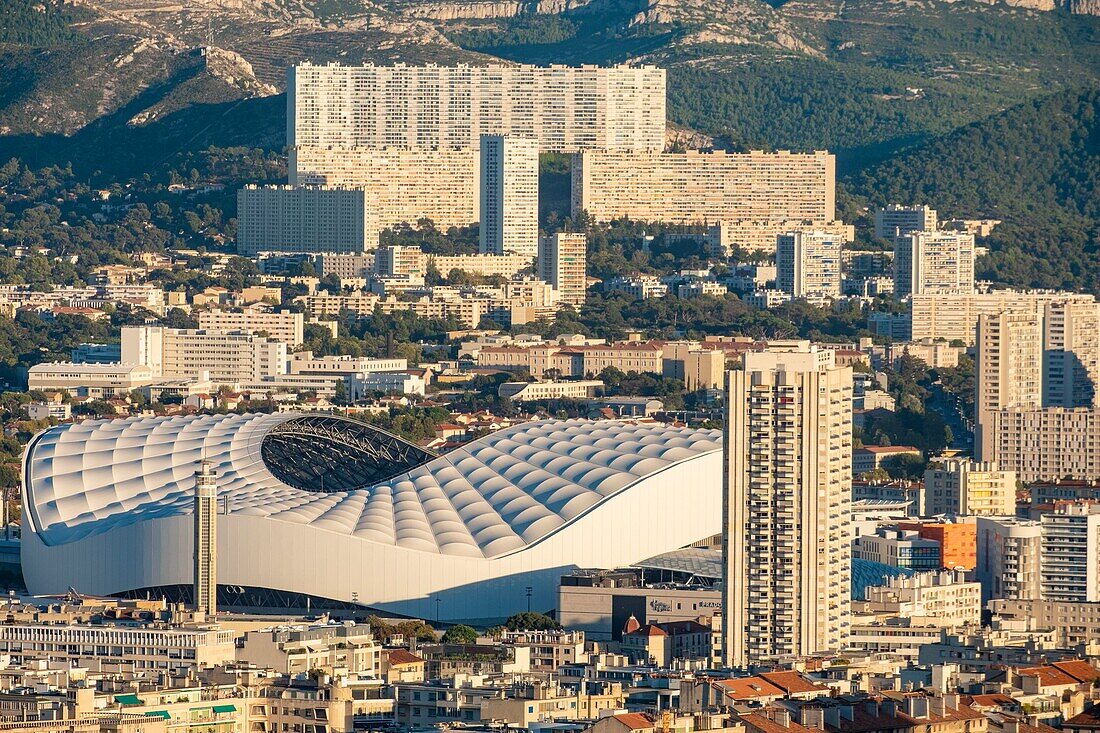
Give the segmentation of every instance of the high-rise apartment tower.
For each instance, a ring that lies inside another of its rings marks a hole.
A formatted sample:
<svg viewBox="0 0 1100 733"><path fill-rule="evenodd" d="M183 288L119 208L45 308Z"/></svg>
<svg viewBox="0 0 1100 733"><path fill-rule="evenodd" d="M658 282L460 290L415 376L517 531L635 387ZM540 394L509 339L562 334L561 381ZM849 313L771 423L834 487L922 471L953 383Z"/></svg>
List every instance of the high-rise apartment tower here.
<svg viewBox="0 0 1100 733"><path fill-rule="evenodd" d="M851 544L852 368L836 366L833 351L813 349L808 342L791 342L744 356L743 369L727 372L723 554L725 570L724 611L725 664L742 666L782 656L815 654L844 647L850 625Z"/></svg>

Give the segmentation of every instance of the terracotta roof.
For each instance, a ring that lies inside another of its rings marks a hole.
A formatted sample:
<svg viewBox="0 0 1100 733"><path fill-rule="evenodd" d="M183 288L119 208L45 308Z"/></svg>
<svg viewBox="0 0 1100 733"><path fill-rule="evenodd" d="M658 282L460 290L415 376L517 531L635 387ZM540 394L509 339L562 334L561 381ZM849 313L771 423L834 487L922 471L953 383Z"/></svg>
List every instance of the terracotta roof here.
<svg viewBox="0 0 1100 733"><path fill-rule="evenodd" d="M760 677L749 677L736 679L722 680L717 682L724 690L726 695L736 700L745 700L766 697L781 697L785 694L783 689Z"/></svg>
<svg viewBox="0 0 1100 733"><path fill-rule="evenodd" d="M751 713L753 714L741 715L740 718L748 727L762 731L765 733L809 733L812 729L806 727L792 720L785 726L768 718L765 714L759 713Z"/></svg>
<svg viewBox="0 0 1100 733"><path fill-rule="evenodd" d="M1082 682L1092 683L1100 677L1100 671L1085 660L1070 660L1064 661L1054 662L1051 666L1055 667L1061 671Z"/></svg>
<svg viewBox="0 0 1100 733"><path fill-rule="evenodd" d="M669 636L663 629L656 625L652 624L647 624L634 631L628 632L624 635L635 636L646 636L650 637L657 636Z"/></svg>
<svg viewBox="0 0 1100 733"><path fill-rule="evenodd" d="M626 713L614 715L613 718L631 730L650 729L655 727L655 720L642 713Z"/></svg>
<svg viewBox="0 0 1100 733"><path fill-rule="evenodd" d="M387 652L388 661L390 665L402 665L422 663L425 661L416 655L404 649L394 649Z"/></svg>
<svg viewBox="0 0 1100 733"><path fill-rule="evenodd" d="M1043 687L1051 686L1078 685L1080 681L1071 675L1051 665L1044 665L1035 667L1019 669L1018 671L1021 676L1038 678L1039 685Z"/></svg>
<svg viewBox="0 0 1100 733"><path fill-rule="evenodd" d="M698 622L691 620L668 622L657 624L661 630L671 635L710 632L710 628Z"/></svg>
<svg viewBox="0 0 1100 733"><path fill-rule="evenodd" d="M1100 707L1094 706L1071 718L1063 722L1063 728L1079 728L1100 729Z"/></svg>
<svg viewBox="0 0 1100 733"><path fill-rule="evenodd" d="M829 688L810 681L798 672L794 671L761 673L759 676L789 694L794 694L812 692L827 692Z"/></svg>
<svg viewBox="0 0 1100 733"><path fill-rule="evenodd" d="M635 632L642 626L632 613L631 615L624 624L623 633L627 634Z"/></svg>
<svg viewBox="0 0 1100 733"><path fill-rule="evenodd" d="M970 696L962 696L961 699L966 704L973 706L992 708L999 707L1014 707L1018 705L1017 701L1010 696L1003 694L982 694Z"/></svg>

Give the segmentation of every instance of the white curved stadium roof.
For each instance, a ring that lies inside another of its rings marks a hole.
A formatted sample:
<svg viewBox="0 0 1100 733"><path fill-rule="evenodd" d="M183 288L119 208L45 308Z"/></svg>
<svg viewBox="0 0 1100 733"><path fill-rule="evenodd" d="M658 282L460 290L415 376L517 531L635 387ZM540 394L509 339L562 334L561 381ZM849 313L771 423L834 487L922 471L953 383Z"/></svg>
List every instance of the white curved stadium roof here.
<svg viewBox="0 0 1100 733"><path fill-rule="evenodd" d="M574 420L529 422L492 434L439 457L431 456L390 436L397 447L415 452L379 482L357 474L360 465L342 466L343 456L359 457L363 443L328 447L325 436L362 425L339 418L286 413L90 421L51 428L34 439L25 458L25 498L29 526L44 555L79 546L101 547L112 538L144 536L141 527L163 520L190 523L197 465L204 458L214 464L231 526L267 528L252 542L262 544L296 528L312 530L320 545L335 543L345 552L380 546L411 560L425 556L483 563L523 554L523 565L569 567L568 549L531 550L613 500L620 502L601 515L600 524L633 518L638 508L626 511L633 487L707 455L720 461L721 433L646 423ZM686 544L716 531L690 507L683 508L684 517L668 516L668 522L682 521L674 539L640 540L634 561L676 548L667 542ZM309 436L309 455L295 451L296 443L274 455L266 441L307 421L322 437ZM291 478L300 463L336 455L335 464L318 468L316 478ZM118 581L119 588L80 588L92 592L120 592L130 582L158 585L187 580L148 578ZM254 583L247 576L231 582L287 588L299 581L275 577ZM720 475L705 476L720 506ZM356 485L345 490L330 490L337 478ZM681 485L686 475L659 482L662 487ZM51 569L51 588L64 580ZM710 494L701 510L714 514ZM596 526L590 545L601 545ZM227 542L244 541L229 530ZM578 548L576 562L590 559ZM684 499L696 490L683 485ZM27 585L37 582L32 568ZM446 578L428 584L446 586ZM67 584L80 587L79 576Z"/></svg>

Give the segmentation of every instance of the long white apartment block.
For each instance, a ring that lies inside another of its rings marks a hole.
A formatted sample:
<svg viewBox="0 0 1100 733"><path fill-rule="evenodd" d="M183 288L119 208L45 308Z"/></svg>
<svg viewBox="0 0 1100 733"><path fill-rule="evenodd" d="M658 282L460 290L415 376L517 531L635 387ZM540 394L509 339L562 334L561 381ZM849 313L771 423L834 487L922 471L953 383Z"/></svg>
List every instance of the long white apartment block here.
<svg viewBox="0 0 1100 733"><path fill-rule="evenodd" d="M559 66L541 67L529 65L379 66L314 65L306 63L289 68L287 90L288 119L287 146L346 147L477 148L482 135L514 134L535 138L542 151L571 152L584 149L659 150L664 148L666 116L666 73L655 66Z"/></svg>
<svg viewBox="0 0 1100 733"><path fill-rule="evenodd" d="M130 364L139 364L151 368L154 377L201 377L206 374L214 383L229 384L257 382L264 378L286 373L287 344L242 331L209 331L201 329L178 329L159 326L127 326L122 328L122 362Z"/></svg>
<svg viewBox="0 0 1100 733"><path fill-rule="evenodd" d="M361 147L347 148L300 147L291 150L289 156L289 178L292 185L322 185L363 189L372 205L378 226L383 229L405 225L416 226L421 219L430 219L439 230L472 225L479 220L478 206L480 187L480 151L479 147L451 149L440 148L388 149Z"/></svg>
<svg viewBox="0 0 1100 733"><path fill-rule="evenodd" d="M910 299L911 340L918 341L926 339L951 341L959 340L968 345L974 344L978 319L981 314L994 315L1002 312L1042 314L1046 306L1051 303L1095 303L1094 295L1048 290L1023 291L1000 289L983 292L913 295Z"/></svg>
<svg viewBox="0 0 1100 733"><path fill-rule="evenodd" d="M486 135L480 139L479 250L482 254L518 254L533 260L538 254L539 158L537 139L506 135Z"/></svg>
<svg viewBox="0 0 1100 733"><path fill-rule="evenodd" d="M822 231L792 231L778 235L776 243L776 288L797 298L808 297L839 297L841 293L841 279L843 239L837 235Z"/></svg>
<svg viewBox="0 0 1100 733"><path fill-rule="evenodd" d="M975 289L975 235L958 232L914 231L895 236L894 261L894 295L899 298L913 294L969 293Z"/></svg>
<svg viewBox="0 0 1100 733"><path fill-rule="evenodd" d="M249 185L238 191L238 252L244 255L255 255L264 251L304 253L358 253L373 249L378 245L379 226L372 198L364 189L337 186L262 186Z"/></svg>
<svg viewBox="0 0 1100 733"><path fill-rule="evenodd" d="M687 224L739 221L787 220L831 222L835 220L835 156L823 151L805 154L786 151L737 153L688 151L684 153L603 151L587 150L573 155L572 178L572 215L585 211L598 222L621 218Z"/></svg>
<svg viewBox="0 0 1100 733"><path fill-rule="evenodd" d="M199 329L214 331L246 331L252 333L263 332L269 337L293 347L301 344L304 340L304 317L303 313L285 312L271 312L255 310L247 310L243 312L237 312L218 310L200 312L198 316Z"/></svg>

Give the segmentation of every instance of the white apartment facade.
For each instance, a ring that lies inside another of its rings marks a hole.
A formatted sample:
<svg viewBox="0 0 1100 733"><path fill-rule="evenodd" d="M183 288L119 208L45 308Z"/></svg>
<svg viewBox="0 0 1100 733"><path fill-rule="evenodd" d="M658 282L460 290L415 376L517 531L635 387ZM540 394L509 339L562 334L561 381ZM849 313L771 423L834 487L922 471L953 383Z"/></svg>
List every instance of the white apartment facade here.
<svg viewBox="0 0 1100 733"><path fill-rule="evenodd" d="M1037 599L1041 597L1041 587L1040 583L1042 530L1039 522L1020 519L1013 516L997 517L981 517L976 519L976 560L975 577L981 584L984 602L992 598L1019 599Z"/></svg>
<svg viewBox="0 0 1100 733"><path fill-rule="evenodd" d="M991 431L993 412L1009 408L1037 409L1042 407L1042 318L1034 313L1018 313L1005 312L995 315L980 315L977 326L976 373L976 425L975 446L980 460L992 460L997 439L995 433Z"/></svg>
<svg viewBox="0 0 1100 733"><path fill-rule="evenodd" d="M286 312L274 312L250 309L240 312L213 310L200 312L198 318L199 328L204 330L219 331L244 331L255 334L263 331L269 337L293 347L300 345L304 340L304 317L302 313Z"/></svg>
<svg viewBox="0 0 1100 733"><path fill-rule="evenodd" d="M895 238L894 261L894 296L900 298L914 294L970 293L974 290L975 241L973 235L955 232L917 231L904 233Z"/></svg>
<svg viewBox="0 0 1100 733"><path fill-rule="evenodd" d="M778 235L776 245L776 288L797 298L835 298L841 295L841 254L843 239L833 234L821 231L792 231Z"/></svg>
<svg viewBox="0 0 1100 733"><path fill-rule="evenodd" d="M1016 476L1014 472L1002 470L995 463L966 460L948 460L928 466L924 475L925 490L921 495L920 516L935 516L943 514L962 515L1013 516L1016 510Z"/></svg>
<svg viewBox="0 0 1100 733"><path fill-rule="evenodd" d="M299 147L290 149L288 170L291 186L329 186L364 189L380 229L417 225L421 219L429 219L441 232L453 227L470 226L478 221L480 178L479 147L462 148L345 148Z"/></svg>
<svg viewBox="0 0 1100 733"><path fill-rule="evenodd" d="M889 578L884 585L867 587L865 594L865 603L868 610L874 613L887 614L910 619L914 625L921 625L930 621L945 627L980 624L981 618L981 583L966 580L964 574L952 571L934 571Z"/></svg>
<svg viewBox="0 0 1100 733"><path fill-rule="evenodd" d="M1096 407L1098 390L1100 390L1100 304L1091 302L1067 302L1047 305L1044 311L1043 389L1045 406L1080 407Z"/></svg>
<svg viewBox="0 0 1100 733"><path fill-rule="evenodd" d="M1042 534L1041 547L1042 557L1040 579L1042 600L1071 602L1100 602L1100 505L1088 504L1067 504L1056 506L1054 513L1043 514L1040 521Z"/></svg>
<svg viewBox="0 0 1100 733"><path fill-rule="evenodd" d="M807 342L795 342L788 351L772 350L745 354L743 370L728 372L723 552L725 570L724 613L725 664L736 666L785 655L804 656L845 646L850 628L852 374L850 367L835 367L833 352L812 349Z"/></svg>
<svg viewBox="0 0 1100 733"><path fill-rule="evenodd" d="M1094 295L1054 291L1020 291L1001 289L975 293L953 293L914 295L910 297L910 306L911 340L938 339L948 341L958 340L968 345L974 344L978 318L982 315L996 315L1002 312L1042 314L1047 305L1053 303L1095 303Z"/></svg>
<svg viewBox="0 0 1100 733"><path fill-rule="evenodd" d="M154 377L191 378L206 376L217 384L232 384L258 382L265 378L285 374L287 357L287 344L244 332L210 331L199 329L177 329L160 326L127 326L122 328L122 362L130 364L140 364L151 368Z"/></svg>
<svg viewBox="0 0 1100 733"><path fill-rule="evenodd" d="M845 244L852 242L855 237L854 226L837 221L780 220L750 220L722 221L708 227L704 244L709 255L716 257L730 257L735 249L750 252L774 252L778 235L794 231L822 231L839 238Z"/></svg>
<svg viewBox="0 0 1100 733"><path fill-rule="evenodd" d="M835 156L823 151L803 155L787 151L738 153L689 151L684 153L599 151L588 150L574 155L572 170L572 212L575 217L584 210L598 222L622 218L683 224L754 220L835 221Z"/></svg>
<svg viewBox="0 0 1100 733"><path fill-rule="evenodd" d="M482 254L503 255L507 253L520 255L533 260L538 253L539 146L536 138L508 135L485 135L480 139L479 250Z"/></svg>
<svg viewBox="0 0 1100 733"><path fill-rule="evenodd" d="M238 190L238 252L251 257L265 251L296 253L355 253L371 250L378 245L379 229L376 208L371 196L364 189L333 186L260 186L250 185Z"/></svg>
<svg viewBox="0 0 1100 733"><path fill-rule="evenodd" d="M874 231L876 238L891 239L910 232L934 232L939 228L937 211L925 205L917 206L907 206L892 204L884 208L876 210L874 218Z"/></svg>
<svg viewBox="0 0 1100 733"><path fill-rule="evenodd" d="M587 236L583 233L559 232L541 237L539 242L538 265L539 277L551 285L559 293L559 301L575 306L583 305L586 298L586 268Z"/></svg>
<svg viewBox="0 0 1100 733"><path fill-rule="evenodd" d="M541 151L572 152L583 149L662 150L665 142L666 96L666 71L653 66L534 66L530 65L380 66L305 65L289 68L287 91L288 121L287 146L348 147L477 148L482 135L514 134L535 138Z"/></svg>

